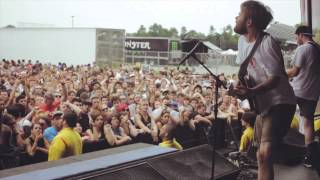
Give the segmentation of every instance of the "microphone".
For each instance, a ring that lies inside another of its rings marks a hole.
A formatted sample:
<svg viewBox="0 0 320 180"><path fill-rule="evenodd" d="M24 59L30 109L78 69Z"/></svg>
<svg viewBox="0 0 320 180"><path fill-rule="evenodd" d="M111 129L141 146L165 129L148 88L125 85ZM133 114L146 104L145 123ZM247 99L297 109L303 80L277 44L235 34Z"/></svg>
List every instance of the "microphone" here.
<svg viewBox="0 0 320 180"><path fill-rule="evenodd" d="M193 47L193 49L189 51L189 52L180 62L177 69L179 70L181 64L185 63L186 60L190 58L190 57L195 55L195 52L200 45L201 43L202 42L198 40L197 44Z"/></svg>

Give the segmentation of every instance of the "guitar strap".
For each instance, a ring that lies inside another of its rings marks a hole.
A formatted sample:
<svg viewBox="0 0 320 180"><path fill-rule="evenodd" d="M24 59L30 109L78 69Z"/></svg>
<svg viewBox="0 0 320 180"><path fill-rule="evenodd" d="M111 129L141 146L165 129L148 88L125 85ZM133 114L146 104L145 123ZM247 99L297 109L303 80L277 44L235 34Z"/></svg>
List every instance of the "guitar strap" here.
<svg viewBox="0 0 320 180"><path fill-rule="evenodd" d="M313 42L309 41L308 44L312 45L314 49L315 48L317 52L317 57L320 61L320 47L317 43L312 41Z"/></svg>
<svg viewBox="0 0 320 180"><path fill-rule="evenodd" d="M261 43L263 38L267 33L263 32L257 37L257 39L252 49L249 54L241 65L239 70L238 75L239 80L240 80L245 76L247 75L247 68L251 59L253 56L256 50ZM242 81L241 83L243 83Z"/></svg>

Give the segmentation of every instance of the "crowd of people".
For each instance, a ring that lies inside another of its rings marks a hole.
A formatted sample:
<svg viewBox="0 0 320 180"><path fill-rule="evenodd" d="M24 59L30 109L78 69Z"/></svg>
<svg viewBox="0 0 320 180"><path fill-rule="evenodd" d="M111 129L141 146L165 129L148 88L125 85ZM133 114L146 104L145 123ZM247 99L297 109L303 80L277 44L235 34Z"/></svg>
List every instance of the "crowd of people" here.
<svg viewBox="0 0 320 180"><path fill-rule="evenodd" d="M134 66L124 65L117 68L92 66L88 65L69 67L63 64L54 65L28 62L3 59L0 65L1 82L0 87L1 123L0 153L1 159L1 169L34 163L59 159L63 157L139 142L158 144L163 147L171 147L180 150L202 144L200 137L204 128L210 127L214 121L215 85L215 80L207 74L195 75L188 69L179 71L173 68L165 67L161 69L145 71L140 64ZM247 101L243 101L232 95L221 85L218 95L218 118L223 120L226 124L238 123L244 127L242 137L236 136L240 139L239 152L247 152L253 140L253 127L257 115L249 111L250 107ZM237 81L237 76L220 74L219 78L229 89L233 87ZM295 116L292 127L297 128L299 118ZM78 134L81 141L75 143ZM74 146L66 151L67 146ZM54 138L59 134L59 138Z"/></svg>
<svg viewBox="0 0 320 180"><path fill-rule="evenodd" d="M320 47L313 39L312 27L299 26L295 32L298 45L297 51L291 63L291 69L285 69L282 52L275 39L264 31L273 18L269 8L258 1L248 0L241 4L234 31L240 35L238 46L239 51L236 62L240 65L238 76L221 74L217 76L224 86L218 87L220 93L216 92L217 81L207 74L195 75L188 69L180 71L166 67L159 70L145 70L138 65L133 67L122 65L118 68L91 66L67 66L63 64L53 65L21 60L2 60L0 67L0 106L1 110L0 133L0 169L8 168L29 163L56 160L61 158L102 149L140 142L155 144L180 150L200 144L203 136L212 133L211 126L221 120L230 125L234 122L240 122L244 129L240 143L239 151L247 151L254 139L258 168L258 180L274 180L273 159L291 125L296 127L298 123L294 115L298 105L304 129L306 152L304 162L305 167L314 167L320 176L319 142L315 141L315 131L320 129L320 121L313 122L320 93L319 65ZM241 100L236 97L244 97L252 101ZM217 118L214 113L213 107L217 107ZM232 88L234 93L229 93Z"/></svg>
<svg viewBox="0 0 320 180"><path fill-rule="evenodd" d="M207 74L201 75L193 75L191 71L187 69L179 71L175 69L167 67L157 70L152 69L146 72L139 64L133 66L123 65L118 68L92 66L88 65L78 66L67 66L63 64L53 65L21 60L7 60L3 59L0 65L1 82L0 87L0 105L2 113L1 120L1 147L0 154L3 158L1 162L2 168L57 159L71 155L119 146L127 144L141 142L153 144L158 144L163 147L172 147L180 150L200 144L199 135L203 129L211 126L215 118L213 112L215 98L215 80ZM230 123L238 120L238 114L248 109L248 105L235 97L229 96L226 89L219 87L218 106L218 117L224 119ZM236 75L225 76L221 74L218 78L227 86L233 86L236 81ZM74 132L78 134L82 142L76 142L77 137ZM9 163L11 158L17 161ZM74 147L70 148L72 143Z"/></svg>

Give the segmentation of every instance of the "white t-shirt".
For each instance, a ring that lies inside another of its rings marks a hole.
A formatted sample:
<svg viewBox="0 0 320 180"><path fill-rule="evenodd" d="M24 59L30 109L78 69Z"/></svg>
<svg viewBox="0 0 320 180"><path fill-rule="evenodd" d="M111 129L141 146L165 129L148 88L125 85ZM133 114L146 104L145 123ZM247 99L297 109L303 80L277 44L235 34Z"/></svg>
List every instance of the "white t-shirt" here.
<svg viewBox="0 0 320 180"><path fill-rule="evenodd" d="M318 53L317 49L310 44L306 43L298 47L295 55L291 64L297 67L299 67L299 72L297 76L293 78L291 84L294 90L295 95L298 97L309 100L317 101L319 97L320 93L320 55L316 54Z"/></svg>
<svg viewBox="0 0 320 180"><path fill-rule="evenodd" d="M256 85L265 82L269 77L276 76L280 78L280 81L276 87L264 93L260 93L255 96L256 101L260 111L262 115L266 114L272 106L280 104L296 104L296 102L293 90L289 83L287 75L284 68L284 64L281 53L280 47L276 43L276 41L269 35L265 35L260 45L257 49L250 62L248 66L248 74L254 81ZM246 58L249 54L255 42L249 43L244 36L240 36L238 45L239 53L237 59L237 63L242 63Z"/></svg>
<svg viewBox="0 0 320 180"><path fill-rule="evenodd" d="M31 127L32 125L31 121L27 119L21 119L21 120L17 122L17 128L19 131L23 131L23 127L26 126L27 126Z"/></svg>

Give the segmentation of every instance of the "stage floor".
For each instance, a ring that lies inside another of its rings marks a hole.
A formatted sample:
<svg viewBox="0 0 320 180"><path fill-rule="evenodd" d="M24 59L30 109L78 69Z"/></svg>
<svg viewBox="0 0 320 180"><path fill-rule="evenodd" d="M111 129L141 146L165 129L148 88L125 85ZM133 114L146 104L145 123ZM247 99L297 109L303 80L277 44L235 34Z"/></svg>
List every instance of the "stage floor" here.
<svg viewBox="0 0 320 180"><path fill-rule="evenodd" d="M274 168L275 172L275 180L320 180L320 177L319 177L314 169L307 168L305 167L301 164L294 166L289 166L278 164L276 164Z"/></svg>

